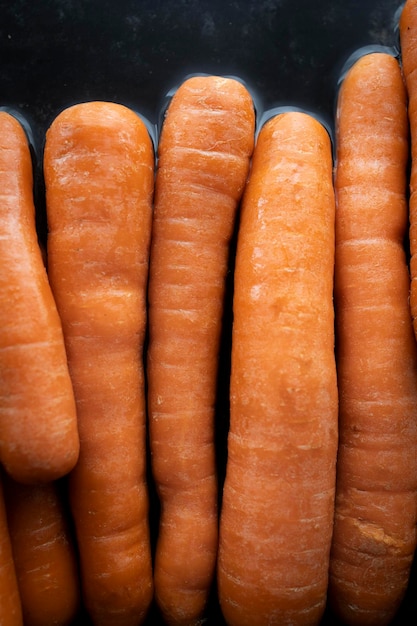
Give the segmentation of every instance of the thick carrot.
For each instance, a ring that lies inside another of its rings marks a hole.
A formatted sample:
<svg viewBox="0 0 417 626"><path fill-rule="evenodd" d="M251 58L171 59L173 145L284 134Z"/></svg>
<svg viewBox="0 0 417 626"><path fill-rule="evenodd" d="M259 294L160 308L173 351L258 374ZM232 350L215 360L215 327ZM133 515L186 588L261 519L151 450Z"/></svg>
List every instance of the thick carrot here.
<svg viewBox="0 0 417 626"><path fill-rule="evenodd" d="M407 0L400 15L399 27L402 65L408 99L408 115L411 138L411 171L409 185L410 196L409 201L409 241L411 257L410 262L411 283L410 294L410 302L414 333L417 338L417 0Z"/></svg>
<svg viewBox="0 0 417 626"><path fill-rule="evenodd" d="M234 290L230 403L230 428L228 438L228 455L220 521L218 567L218 590L221 607L227 623L235 626L290 625L318 625L325 608L334 501L337 443L337 391L334 346L333 273L334 257L334 219L335 205L332 178L332 154L330 138L323 125L311 115L296 111L277 114L262 127L255 149L250 179L244 194L237 246Z"/></svg>
<svg viewBox="0 0 417 626"><path fill-rule="evenodd" d="M149 337L148 366L150 433L153 472L161 504L161 515L155 565L155 591L158 604L168 624L196 624L203 614L215 570L218 519L217 504L218 495L214 438L214 410L225 283L230 242L234 228L237 206L247 177L254 140L254 105L246 88L237 80L214 76L197 76L188 79L178 88L167 111L160 138L149 284Z"/></svg>
<svg viewBox="0 0 417 626"><path fill-rule="evenodd" d="M40 485L23 485L6 478L5 483L5 498L8 524L23 613L25 626L64 626L72 624L78 612L80 605L78 570L75 549L66 510L57 483L52 482Z"/></svg>
<svg viewBox="0 0 417 626"><path fill-rule="evenodd" d="M103 102L89 102L69 107L58 115L47 132L44 159L48 226L48 271L62 321L78 411L81 448L79 462L70 476L70 499L80 553L82 584L85 604L94 622L101 626L138 624L142 622L150 604L153 591L148 517L148 495L146 481L145 395L144 384L143 349L146 321L146 290L151 227L154 172L154 157L152 145L146 126L135 113L122 105Z"/></svg>
<svg viewBox="0 0 417 626"><path fill-rule="evenodd" d="M79 450L76 410L72 386L68 370L61 324L51 291L37 238L34 208L32 163L28 142L23 128L15 118L6 112L0 112L0 385L0 460L9 474L21 482L34 482L52 480L65 474L75 465Z"/></svg>
<svg viewBox="0 0 417 626"><path fill-rule="evenodd" d="M23 621L21 604L15 567L13 559L12 549L9 531L7 523L6 511L2 483L2 477L0 474L0 624L3 626L23 626Z"/></svg>
<svg viewBox="0 0 417 626"><path fill-rule="evenodd" d="M408 299L410 282L403 242L407 226L406 180L408 152L408 132L405 89L398 61L390 54L374 53L361 57L350 69L342 83L337 105L337 163L335 173L336 221L335 295L337 330L337 364L340 401L340 428L334 534L331 554L329 596L335 612L346 624L384 626L393 618L406 590L416 543L417 485L417 372L416 349Z"/></svg>

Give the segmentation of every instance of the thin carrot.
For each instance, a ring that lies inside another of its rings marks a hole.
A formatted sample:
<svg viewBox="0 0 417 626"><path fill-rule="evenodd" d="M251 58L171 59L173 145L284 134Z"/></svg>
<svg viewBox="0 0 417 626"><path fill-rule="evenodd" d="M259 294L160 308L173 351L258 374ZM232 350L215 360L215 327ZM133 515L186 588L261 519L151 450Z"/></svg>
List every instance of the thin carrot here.
<svg viewBox="0 0 417 626"><path fill-rule="evenodd" d="M77 615L80 605L79 579L75 548L63 499L57 483L53 482L40 485L23 485L5 477L5 497L8 525L19 589L25 626L66 626L72 624Z"/></svg>
<svg viewBox="0 0 417 626"><path fill-rule="evenodd" d="M342 82L337 105L337 163L335 173L336 221L335 295L337 330L337 363L340 400L340 428L334 532L330 565L329 597L335 613L347 624L384 626L394 617L407 587L416 541L417 497L417 374L416 348L408 299L410 282L403 242L407 226L406 180L408 153L408 132L405 89L398 61L390 54L375 53L362 56L350 69Z"/></svg>
<svg viewBox="0 0 417 626"><path fill-rule="evenodd" d="M243 85L235 79L214 76L197 76L188 79L178 88L167 111L160 138L149 284L149 339L148 362L150 435L153 471L161 504L161 515L155 562L155 591L158 604L168 624L194 624L202 617L215 571L218 526L216 465L214 439L214 411L225 283L230 242L234 228L237 206L247 177L254 139L254 108L251 96Z"/></svg>
<svg viewBox="0 0 417 626"><path fill-rule="evenodd" d="M69 107L58 115L47 132L44 159L48 227L48 272L61 317L78 412L81 447L79 462L70 476L70 499L80 553L82 585L85 604L94 622L100 626L141 624L145 617L153 594L148 514L148 494L146 482L145 402L143 350L146 321L146 290L151 227L154 174L154 157L152 145L146 126L135 113L122 105L103 102L86 102Z"/></svg>
<svg viewBox="0 0 417 626"><path fill-rule="evenodd" d="M24 130L16 118L5 112L0 112L0 375L0 460L9 474L21 482L35 482L52 480L64 475L75 465L79 450L76 409L67 363L61 324L48 280L36 234L32 164L29 146Z"/></svg>
<svg viewBox="0 0 417 626"><path fill-rule="evenodd" d="M13 559L12 549L6 514L2 482L2 476L0 476L0 624L3 626L23 626L23 619L16 572Z"/></svg>
<svg viewBox="0 0 417 626"><path fill-rule="evenodd" d="M410 196L409 201L409 241L411 257L410 262L411 283L410 294L410 302L414 333L417 338L417 0L406 0L400 16L399 26L402 68L405 81L408 100L408 116L411 139L411 173L409 183Z"/></svg>
<svg viewBox="0 0 417 626"><path fill-rule="evenodd" d="M234 290L230 403L230 428L228 438L228 455L219 530L218 589L220 604L227 623L235 626L308 625L318 624L325 608L334 501L337 443L337 391L334 346L333 273L334 255L334 195L332 181L332 155L330 138L323 124L307 113L292 111L275 115L261 128L254 153L251 174L243 199L237 246Z"/></svg>

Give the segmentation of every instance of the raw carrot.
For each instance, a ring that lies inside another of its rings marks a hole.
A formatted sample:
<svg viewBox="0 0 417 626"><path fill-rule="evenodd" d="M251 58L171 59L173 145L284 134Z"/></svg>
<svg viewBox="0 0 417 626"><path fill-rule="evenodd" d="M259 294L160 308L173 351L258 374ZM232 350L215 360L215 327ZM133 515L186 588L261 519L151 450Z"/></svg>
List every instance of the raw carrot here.
<svg viewBox="0 0 417 626"><path fill-rule="evenodd" d="M78 412L81 447L79 461L70 476L70 500L80 554L82 585L85 604L95 624L123 626L143 623L153 592L148 513L148 492L146 482L145 394L144 383L143 348L146 323L146 290L151 227L154 174L154 152L146 126L137 114L121 104L102 102L86 102L69 107L58 115L47 132L44 157L44 167L48 227L48 271L62 321Z"/></svg>
<svg viewBox="0 0 417 626"><path fill-rule="evenodd" d="M387 53L373 53L361 57L350 69L342 82L337 105L337 163L335 172L336 220L335 296L337 331L337 364L340 401L340 428L334 532L330 565L329 597L335 613L347 624L384 626L394 617L406 590L416 543L417 495L417 373L416 349L408 299L410 283L404 246L407 224L406 179L408 154L408 131L405 88L397 59Z"/></svg>
<svg viewBox="0 0 417 626"><path fill-rule="evenodd" d="M79 450L76 409L67 363L61 324L51 291L37 238L33 194L33 177L31 155L26 135L20 123L11 115L3 111L0 114L0 376L0 460L9 474L21 482L48 481L64 475L75 465Z"/></svg>
<svg viewBox="0 0 417 626"><path fill-rule="evenodd" d="M64 507L63 496L57 483L53 482L40 485L23 485L5 477L5 498L8 524L25 626L64 626L72 624L80 607L79 579L75 548L68 519L68 513Z"/></svg>
<svg viewBox="0 0 417 626"><path fill-rule="evenodd" d="M334 501L337 443L337 391L334 346L333 274L335 201L332 180L332 153L329 133L316 118L305 112L291 111L275 115L261 128L254 153L251 174L243 198L237 245L234 291L230 394L230 428L228 438L228 455L220 521L218 567L218 589L220 604L227 623L235 626L308 625L318 624L325 608Z"/></svg>
<svg viewBox="0 0 417 626"><path fill-rule="evenodd" d="M411 139L411 170L409 184L410 195L409 200L409 242L411 258L410 263L411 282L410 293L410 302L414 333L417 338L417 207L417 0L407 0L400 15L399 28L402 66L406 87L408 102L408 116Z"/></svg>
<svg viewBox="0 0 417 626"><path fill-rule="evenodd" d="M151 253L149 292L149 339L148 362L150 438L153 472L161 504L161 514L155 564L155 592L157 602L167 623L190 625L202 618L215 571L218 517L217 502L218 495L214 438L214 411L225 284L230 241L233 233L238 203L247 177L254 140L254 108L251 96L243 84L234 79L215 76L194 76L184 81L171 100L162 128L155 191L155 209Z"/></svg>
<svg viewBox="0 0 417 626"><path fill-rule="evenodd" d="M7 521L2 482L2 477L0 474L0 624L3 626L23 626L23 621L21 605L16 573L13 558L10 536Z"/></svg>

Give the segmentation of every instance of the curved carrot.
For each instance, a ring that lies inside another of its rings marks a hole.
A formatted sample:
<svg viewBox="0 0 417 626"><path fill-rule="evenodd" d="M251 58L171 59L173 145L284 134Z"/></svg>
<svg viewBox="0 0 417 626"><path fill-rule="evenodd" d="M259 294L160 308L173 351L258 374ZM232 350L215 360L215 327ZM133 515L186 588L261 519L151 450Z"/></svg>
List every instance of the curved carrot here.
<svg viewBox="0 0 417 626"><path fill-rule="evenodd" d="M0 475L0 624L3 626L23 626L23 619L16 572L13 557L10 536L7 521L2 482L2 478Z"/></svg>
<svg viewBox="0 0 417 626"><path fill-rule="evenodd" d="M224 292L230 241L233 232L237 207L247 176L254 139L254 109L252 99L244 86L234 79L212 76L196 76L185 81L176 92L167 111L160 138L149 284L149 339L148 362L150 437L153 473L161 503L161 515L155 565L155 597L168 624L196 624L203 614L214 572L217 548L217 485L214 442L214 410Z"/></svg>
<svg viewBox="0 0 417 626"><path fill-rule="evenodd" d="M57 484L52 482L40 485L24 485L5 479L5 498L8 524L23 613L25 626L66 626L72 624L80 607L78 568L74 546L65 510Z"/></svg>
<svg viewBox="0 0 417 626"><path fill-rule="evenodd" d="M409 185L410 189L409 208L409 234L411 259L410 260L411 285L410 290L410 302L414 333L417 338L417 0L406 0L400 16L399 26L402 66L408 98L408 115L411 138L411 171Z"/></svg>
<svg viewBox="0 0 417 626"><path fill-rule="evenodd" d="M417 494L417 373L416 349L408 300L409 276L403 244L407 226L406 177L408 153L408 133L405 90L399 64L390 54L374 53L362 57L351 67L342 84L337 105L336 229L335 295L337 330L337 361L340 402L340 429L334 533L330 566L330 599L336 613L346 624L384 626L393 618L406 591L416 542Z"/></svg>
<svg viewBox="0 0 417 626"><path fill-rule="evenodd" d="M293 111L276 115L261 128L255 148L250 178L244 194L237 245L233 310L232 352L228 454L220 520L218 567L218 592L222 610L228 625L245 626L318 624L325 608L333 515L337 444L337 391L334 346L333 274L334 252L334 202L331 143L327 131L314 117L306 113Z"/></svg>
<svg viewBox="0 0 417 626"><path fill-rule="evenodd" d="M33 182L32 165L28 142L21 124L7 112L0 112L0 299L0 459L8 473L21 482L35 482L52 480L65 474L75 465L79 450L76 411L72 386L68 370L61 324L48 281L37 238L32 186Z"/></svg>
<svg viewBox="0 0 417 626"><path fill-rule="evenodd" d="M90 102L72 106L60 113L47 132L44 159L48 227L48 271L62 321L78 412L81 447L79 462L70 476L70 498L80 553L82 582L85 604L94 622L103 626L142 623L153 593L148 516L148 497L146 481L145 412L144 372L142 357L146 320L146 291L152 210L154 155L151 141L145 125L135 113L122 105L103 102Z"/></svg>

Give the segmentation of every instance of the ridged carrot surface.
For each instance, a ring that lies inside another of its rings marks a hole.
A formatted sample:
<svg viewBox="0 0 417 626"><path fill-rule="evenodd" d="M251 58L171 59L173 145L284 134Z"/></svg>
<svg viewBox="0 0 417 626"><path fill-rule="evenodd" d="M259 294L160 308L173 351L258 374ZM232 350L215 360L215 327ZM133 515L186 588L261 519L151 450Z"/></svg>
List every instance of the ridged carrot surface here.
<svg viewBox="0 0 417 626"><path fill-rule="evenodd" d="M186 80L176 91L165 116L159 144L155 194L155 212L152 240L149 289L149 340L148 363L150 436L153 472L161 504L161 516L155 562L155 592L157 602L168 624L196 624L202 617L214 575L217 549L217 482L214 438L216 390L221 329L230 240L233 233L238 203L247 177L254 140L255 115L252 99L246 88L237 80L214 76L198 76Z"/></svg>
<svg viewBox="0 0 417 626"><path fill-rule="evenodd" d="M146 126L135 113L122 105L104 102L88 102L70 107L58 115L47 132L44 160L48 225L48 271L62 321L78 414L81 446L79 462L70 476L70 499L80 554L84 601L94 623L103 626L130 626L143 622L152 598L152 578L146 476L145 393L143 351L146 323L146 292L151 227L154 174L154 157L152 145Z"/></svg>
<svg viewBox="0 0 417 626"><path fill-rule="evenodd" d="M51 482L40 485L22 485L10 479L5 479L5 498L8 524L25 626L70 626L74 621L80 608L80 592L78 568L75 545L69 521L69 514L65 507L63 494L58 483Z"/></svg>
<svg viewBox="0 0 417 626"><path fill-rule="evenodd" d="M340 433L334 532L330 572L330 599L337 616L347 624L384 626L394 617L407 587L416 542L417 486L417 373L416 349L409 305L410 280L404 247L408 213L406 197L408 150L408 130L405 89L398 60L385 52L364 55L350 69L342 83L337 106L335 190L336 194L336 239L335 294L337 330L337 363L340 400Z"/></svg>
<svg viewBox="0 0 417 626"><path fill-rule="evenodd" d="M337 391L334 346L333 274L334 260L334 224L335 204L332 180L332 154L330 138L324 127L310 114L294 111L273 116L261 129L255 149L250 177L243 199L237 246L234 293L228 455L219 532L218 589L221 608L229 626L313 625L320 622L326 603L329 556L333 518L337 444Z"/></svg>
<svg viewBox="0 0 417 626"><path fill-rule="evenodd" d="M61 324L49 284L37 238L33 192L33 177L31 156L27 138L19 121L7 112L0 112L0 460L9 474L21 482L39 482L52 480L65 474L77 463L79 444L75 403L67 362Z"/></svg>

